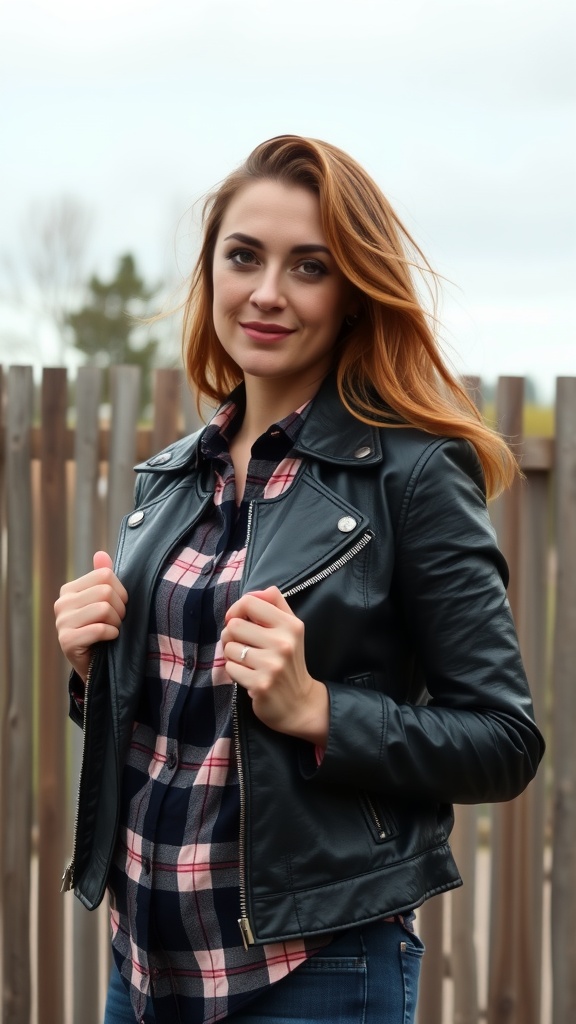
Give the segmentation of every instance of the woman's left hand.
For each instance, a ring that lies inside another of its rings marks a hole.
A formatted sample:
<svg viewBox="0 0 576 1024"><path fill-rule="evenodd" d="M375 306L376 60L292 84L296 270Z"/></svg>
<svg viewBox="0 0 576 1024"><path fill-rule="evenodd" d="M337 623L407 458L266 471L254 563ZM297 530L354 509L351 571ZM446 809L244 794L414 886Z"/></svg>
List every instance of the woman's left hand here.
<svg viewBox="0 0 576 1024"><path fill-rule="evenodd" d="M329 718L329 700L326 686L311 676L307 670L304 653L304 624L293 612L276 586L265 590L246 594L231 606L226 615L226 624L221 637L226 662L225 667L231 678L248 691L255 715L267 726L277 731L307 740L321 747L326 747Z"/></svg>

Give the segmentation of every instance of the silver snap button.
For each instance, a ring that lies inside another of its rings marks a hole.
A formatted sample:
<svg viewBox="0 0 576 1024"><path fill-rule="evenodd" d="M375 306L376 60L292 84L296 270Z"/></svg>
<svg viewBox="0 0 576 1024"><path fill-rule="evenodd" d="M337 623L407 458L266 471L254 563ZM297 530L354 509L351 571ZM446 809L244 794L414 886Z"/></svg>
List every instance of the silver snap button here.
<svg viewBox="0 0 576 1024"><path fill-rule="evenodd" d="M358 448L354 453L354 457L358 459L363 459L370 455L372 451L371 447L365 446Z"/></svg>
<svg viewBox="0 0 576 1024"><path fill-rule="evenodd" d="M132 513L129 517L127 522L129 527L133 528L141 524L145 517L145 513L140 510Z"/></svg>
<svg viewBox="0 0 576 1024"><path fill-rule="evenodd" d="M162 465L172 460L173 454L170 452L165 452L159 454L148 460L148 465L154 466L157 465Z"/></svg>
<svg viewBox="0 0 576 1024"><path fill-rule="evenodd" d="M338 529L342 532L347 533L352 531L356 527L357 523L353 517L349 516L343 516L338 522Z"/></svg>

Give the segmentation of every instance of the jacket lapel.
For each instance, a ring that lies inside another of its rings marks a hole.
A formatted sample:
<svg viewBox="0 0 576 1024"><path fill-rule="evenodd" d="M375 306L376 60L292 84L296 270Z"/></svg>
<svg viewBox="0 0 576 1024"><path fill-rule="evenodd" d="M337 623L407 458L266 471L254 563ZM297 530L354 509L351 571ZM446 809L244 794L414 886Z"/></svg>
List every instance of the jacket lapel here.
<svg viewBox="0 0 576 1024"><path fill-rule="evenodd" d="M327 488L308 473L304 471L285 494L276 499L252 503L252 520L243 580L243 592L261 589L274 585L284 592L301 583L334 561L355 544L367 530L368 520L364 514Z"/></svg>

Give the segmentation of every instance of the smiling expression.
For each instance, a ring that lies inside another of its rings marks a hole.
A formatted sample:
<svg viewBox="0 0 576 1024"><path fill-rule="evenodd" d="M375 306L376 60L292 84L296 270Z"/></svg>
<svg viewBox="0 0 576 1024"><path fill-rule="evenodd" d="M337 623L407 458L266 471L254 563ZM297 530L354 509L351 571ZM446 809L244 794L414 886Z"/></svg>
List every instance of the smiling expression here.
<svg viewBox="0 0 576 1024"><path fill-rule="evenodd" d="M355 306L352 287L337 266L328 246L322 229L319 202L314 192L299 186L289 186L266 178L247 185L238 192L226 209L215 245L213 268L213 316L216 333L224 349L247 377L292 380L305 387L319 383L330 367L334 345L346 316Z"/></svg>

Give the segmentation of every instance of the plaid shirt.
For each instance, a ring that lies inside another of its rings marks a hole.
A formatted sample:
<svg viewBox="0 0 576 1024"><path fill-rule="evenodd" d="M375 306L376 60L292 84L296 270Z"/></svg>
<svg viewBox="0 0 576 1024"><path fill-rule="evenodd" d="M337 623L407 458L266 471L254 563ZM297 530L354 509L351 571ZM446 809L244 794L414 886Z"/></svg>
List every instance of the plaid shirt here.
<svg viewBox="0 0 576 1024"><path fill-rule="evenodd" d="M243 501L236 506L234 472L227 444L238 426L239 412L230 402L213 418L202 439L202 457L213 461L216 476L215 499L182 546L173 551L158 580L150 614L146 677L123 776L120 830L110 880L113 953L119 969L129 989L136 1020L161 1024L207 1024L228 1016L283 977L329 941L330 937L285 942L243 949L239 928L239 789L232 737L232 681L225 671L220 635L228 608L239 596L245 552L249 501L275 497L291 486L300 464L290 453L308 406L270 427L253 445Z"/></svg>

